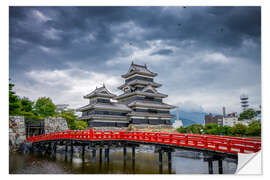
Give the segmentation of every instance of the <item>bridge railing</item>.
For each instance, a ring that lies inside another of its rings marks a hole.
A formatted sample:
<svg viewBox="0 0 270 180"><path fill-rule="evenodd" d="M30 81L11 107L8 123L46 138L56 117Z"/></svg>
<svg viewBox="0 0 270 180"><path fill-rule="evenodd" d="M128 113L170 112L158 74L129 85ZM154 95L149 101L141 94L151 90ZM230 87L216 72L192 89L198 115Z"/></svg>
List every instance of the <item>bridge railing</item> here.
<svg viewBox="0 0 270 180"><path fill-rule="evenodd" d="M163 133L153 132L131 131L95 131L91 129L90 130L80 131L69 131L50 133L37 136L28 137L27 140L29 142L36 142L52 140L63 140L67 139L80 140L123 140L156 143L188 147L194 148L205 149L223 152L232 153L247 153L256 152L261 149L261 140L245 138L224 136L210 135L187 134L179 133Z"/></svg>

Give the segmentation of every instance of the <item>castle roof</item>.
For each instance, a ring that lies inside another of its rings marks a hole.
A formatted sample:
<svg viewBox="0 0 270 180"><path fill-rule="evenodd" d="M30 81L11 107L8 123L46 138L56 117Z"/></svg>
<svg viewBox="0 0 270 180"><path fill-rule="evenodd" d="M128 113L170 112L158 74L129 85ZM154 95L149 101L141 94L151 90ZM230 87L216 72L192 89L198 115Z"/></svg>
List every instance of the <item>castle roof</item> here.
<svg viewBox="0 0 270 180"><path fill-rule="evenodd" d="M142 65L135 64L132 62L128 71L126 74L122 75L123 78L126 78L134 74L148 75L149 76L154 77L158 74L156 73L154 73L149 70L146 65L142 66Z"/></svg>
<svg viewBox="0 0 270 180"><path fill-rule="evenodd" d="M166 118L171 118L175 116L171 114L167 114L157 113L158 114L143 112L132 112L128 113L129 116L144 117L151 117Z"/></svg>
<svg viewBox="0 0 270 180"><path fill-rule="evenodd" d="M113 99L119 100L117 99L120 99L125 98L130 96L139 95L153 97L166 98L168 95L157 92L155 93L146 92L138 91L137 89L137 91L125 93L118 96Z"/></svg>
<svg viewBox="0 0 270 180"><path fill-rule="evenodd" d="M101 97L113 98L117 96L116 95L109 92L107 88L106 89L105 85L101 86L103 87L97 88L93 91L85 96L83 97L86 98Z"/></svg>
<svg viewBox="0 0 270 180"><path fill-rule="evenodd" d="M117 103L111 102L113 103L101 103L89 104L78 109L78 111L82 111L90 109L108 110L127 111L131 111L131 109L127 106L125 104Z"/></svg>
<svg viewBox="0 0 270 180"><path fill-rule="evenodd" d="M136 100L128 104L129 107L137 106L144 107L148 107L157 108L172 109L176 107L168 104L155 101L140 100Z"/></svg>
<svg viewBox="0 0 270 180"><path fill-rule="evenodd" d="M143 80L135 79L131 81L122 85L119 87L117 88L121 90L125 87L129 85L138 85L136 84L141 85L148 85L148 84L152 86L158 88L156 87L161 87L162 85L158 83L154 82L145 81Z"/></svg>

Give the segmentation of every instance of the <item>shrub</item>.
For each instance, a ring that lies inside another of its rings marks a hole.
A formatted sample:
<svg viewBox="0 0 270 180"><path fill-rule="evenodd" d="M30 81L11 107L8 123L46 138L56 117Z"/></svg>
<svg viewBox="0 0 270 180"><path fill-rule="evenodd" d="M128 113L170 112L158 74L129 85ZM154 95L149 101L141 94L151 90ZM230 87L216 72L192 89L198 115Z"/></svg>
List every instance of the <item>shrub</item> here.
<svg viewBox="0 0 270 180"><path fill-rule="evenodd" d="M252 136L261 136L261 123L259 122L253 122L249 124L246 134Z"/></svg>
<svg viewBox="0 0 270 180"><path fill-rule="evenodd" d="M235 124L232 128L232 134L235 135L242 136L246 134L247 130L247 126L246 126L242 124Z"/></svg>

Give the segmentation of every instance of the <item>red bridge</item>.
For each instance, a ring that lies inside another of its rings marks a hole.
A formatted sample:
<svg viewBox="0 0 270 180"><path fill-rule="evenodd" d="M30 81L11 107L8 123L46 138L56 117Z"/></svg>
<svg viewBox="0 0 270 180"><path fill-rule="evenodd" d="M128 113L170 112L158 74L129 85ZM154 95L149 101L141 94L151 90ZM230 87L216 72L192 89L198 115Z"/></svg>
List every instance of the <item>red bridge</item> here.
<svg viewBox="0 0 270 180"><path fill-rule="evenodd" d="M90 130L80 131L70 131L60 132L45 134L37 136L29 137L27 139L28 142L36 143L38 144L44 142L55 142L59 141L70 142L79 142L82 144L86 144L92 142L98 142L123 141L133 143L141 144L145 144L166 145L167 147L180 148L188 148L198 150L203 150L212 151L220 153L232 154L243 153L251 153L258 152L261 148L261 140L245 138L224 136L208 135L185 134L179 133L162 133L152 132L130 131L95 131L91 129Z"/></svg>

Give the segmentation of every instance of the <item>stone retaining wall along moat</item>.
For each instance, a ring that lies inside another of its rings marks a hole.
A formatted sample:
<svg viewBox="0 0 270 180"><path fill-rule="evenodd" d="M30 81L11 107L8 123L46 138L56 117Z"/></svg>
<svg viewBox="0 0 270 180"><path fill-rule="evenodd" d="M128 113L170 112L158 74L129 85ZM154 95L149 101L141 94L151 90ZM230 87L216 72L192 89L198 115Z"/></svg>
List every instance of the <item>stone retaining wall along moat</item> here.
<svg viewBox="0 0 270 180"><path fill-rule="evenodd" d="M9 119L9 145L10 151L18 151L20 147L20 145L26 142L26 133L25 120L24 116L10 116ZM66 119L60 117L56 118L49 117L44 120L44 129L45 133L50 133L64 131L68 130L68 126L66 120Z"/></svg>
<svg viewBox="0 0 270 180"><path fill-rule="evenodd" d="M9 143L10 151L15 151L19 149L20 144L24 143L26 140L26 136L24 116L10 116L9 119Z"/></svg>
<svg viewBox="0 0 270 180"><path fill-rule="evenodd" d="M66 119L60 117L56 118L53 118L49 117L44 120L44 126L45 134L49 133L65 131L68 130L68 126L66 120Z"/></svg>

